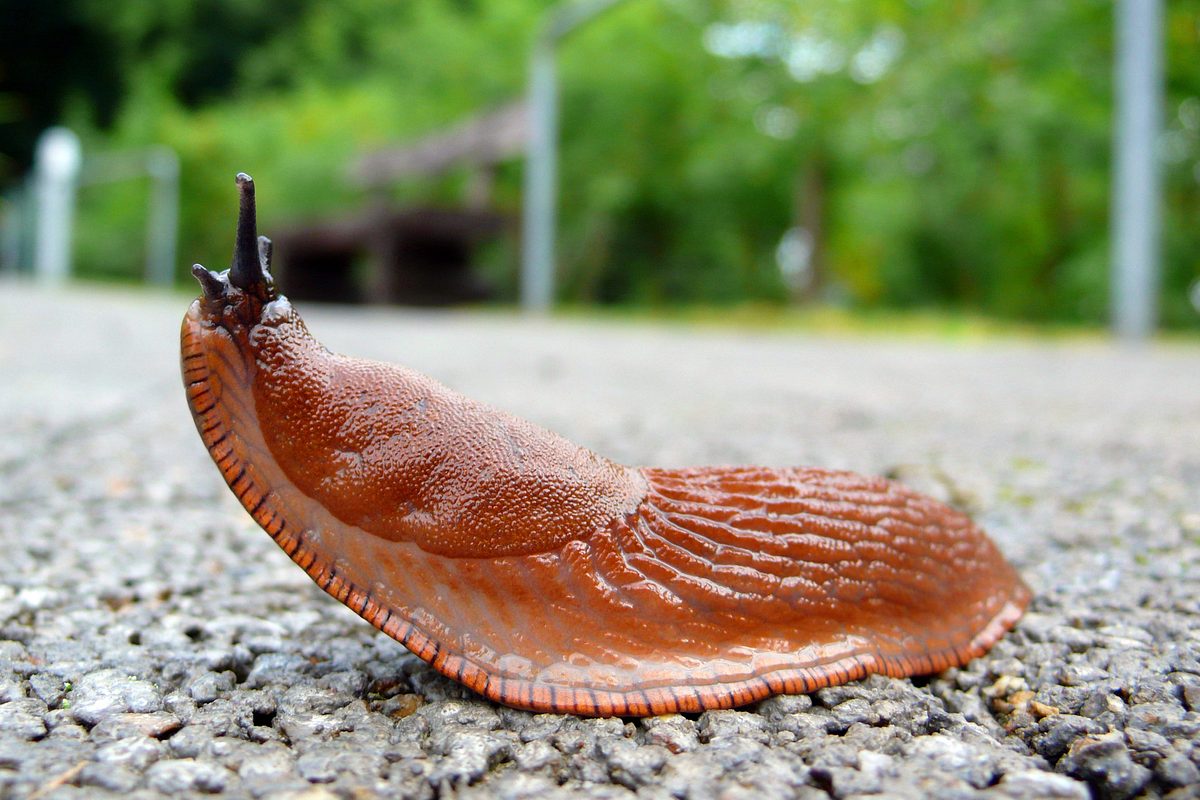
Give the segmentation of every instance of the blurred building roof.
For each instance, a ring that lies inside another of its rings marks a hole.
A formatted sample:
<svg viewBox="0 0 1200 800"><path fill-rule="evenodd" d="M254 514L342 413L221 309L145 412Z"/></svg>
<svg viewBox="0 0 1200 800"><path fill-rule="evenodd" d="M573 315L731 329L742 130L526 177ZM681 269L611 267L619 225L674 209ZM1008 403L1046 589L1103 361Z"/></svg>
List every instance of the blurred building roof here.
<svg viewBox="0 0 1200 800"><path fill-rule="evenodd" d="M432 134L404 146L381 150L365 155L352 164L349 174L352 180L362 186L378 186L404 178L436 175L461 166L475 167L492 165L523 153L528 133L526 104L521 100L486 113L472 117L450 128Z"/></svg>

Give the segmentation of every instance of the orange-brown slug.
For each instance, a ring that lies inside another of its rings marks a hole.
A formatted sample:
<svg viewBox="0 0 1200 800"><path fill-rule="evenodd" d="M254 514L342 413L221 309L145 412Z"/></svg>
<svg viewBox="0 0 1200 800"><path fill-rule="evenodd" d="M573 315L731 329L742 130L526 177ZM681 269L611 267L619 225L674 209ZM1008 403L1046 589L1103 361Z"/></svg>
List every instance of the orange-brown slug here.
<svg viewBox="0 0 1200 800"><path fill-rule="evenodd" d="M958 511L888 480L814 468L711 467L684 469L631 468L611 462L546 430L467 398L409 369L331 354L318 343L269 277L270 242L256 236L253 182L239 174L240 212L232 268L220 274L194 267L204 293L189 309L182 325L182 368L188 401L201 437L230 487L251 515L319 586L443 673L497 702L526 709L596 715L643 715L738 706L777 693L805 692L875 673L903 676L940 671L984 653L1020 617L1031 592L982 531Z"/></svg>

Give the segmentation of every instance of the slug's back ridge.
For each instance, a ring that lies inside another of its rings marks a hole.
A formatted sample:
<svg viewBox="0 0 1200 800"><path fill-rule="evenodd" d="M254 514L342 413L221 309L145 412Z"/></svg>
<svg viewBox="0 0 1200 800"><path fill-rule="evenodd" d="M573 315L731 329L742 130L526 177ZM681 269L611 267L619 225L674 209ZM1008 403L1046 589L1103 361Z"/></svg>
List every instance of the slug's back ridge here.
<svg viewBox="0 0 1200 800"><path fill-rule="evenodd" d="M197 429L230 487L253 517L320 586L445 674L496 701L521 708L600 715L640 715L736 706L779 692L802 692L876 673L900 676L938 671L982 654L1015 622L1029 600L1029 590L984 533L960 512L887 480L813 468L717 467L673 470L623 467L530 423L471 400L409 369L335 355L321 347L270 279L270 242L256 237L252 180L240 175L241 208L232 270L219 274L196 268L205 294L190 307L181 329L184 382Z"/></svg>

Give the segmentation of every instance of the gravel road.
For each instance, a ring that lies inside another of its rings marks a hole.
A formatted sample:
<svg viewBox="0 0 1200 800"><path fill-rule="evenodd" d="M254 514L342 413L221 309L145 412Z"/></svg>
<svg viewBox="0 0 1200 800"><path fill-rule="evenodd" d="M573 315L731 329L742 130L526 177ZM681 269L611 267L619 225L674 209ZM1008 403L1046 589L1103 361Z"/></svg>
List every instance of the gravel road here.
<svg viewBox="0 0 1200 800"><path fill-rule="evenodd" d="M631 720L529 714L487 703L441 677L316 588L238 507L200 444L185 406L178 368L178 327L188 299L84 287L53 293L5 282L0 294L0 797L38 798L227 796L261 798L597 798L1104 797L1200 797L1200 345L1181 344L1129 349L1106 343L853 339L552 320L524 321L503 315L300 307L315 334L334 350L405 363L477 398L527 417L622 462L676 466L709 463L810 464L888 474L969 510L989 531L1038 594L1026 618L988 656L935 677L907 680L877 678L735 710Z"/></svg>

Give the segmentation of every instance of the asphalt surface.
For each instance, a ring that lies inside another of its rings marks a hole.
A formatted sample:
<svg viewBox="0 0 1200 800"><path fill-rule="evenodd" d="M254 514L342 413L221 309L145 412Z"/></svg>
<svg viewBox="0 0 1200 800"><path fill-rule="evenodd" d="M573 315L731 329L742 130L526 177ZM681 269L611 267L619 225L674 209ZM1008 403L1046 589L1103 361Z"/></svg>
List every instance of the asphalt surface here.
<svg viewBox="0 0 1200 800"><path fill-rule="evenodd" d="M79 797L464 798L1086 797L1200 797L1200 345L1125 348L1107 343L855 339L517 318L497 315L300 307L314 333L333 350L408 364L471 396L534 420L621 462L670 466L713 463L809 464L890 475L969 510L1019 568L1038 595L1025 619L992 652L961 669L914 680L874 678L804 696L775 698L744 709L639 720L595 720L512 711L481 700L436 673L316 588L252 522L222 482L191 425L178 372L178 327L188 299L82 287L55 293L0 282L0 795L64 800Z"/></svg>

